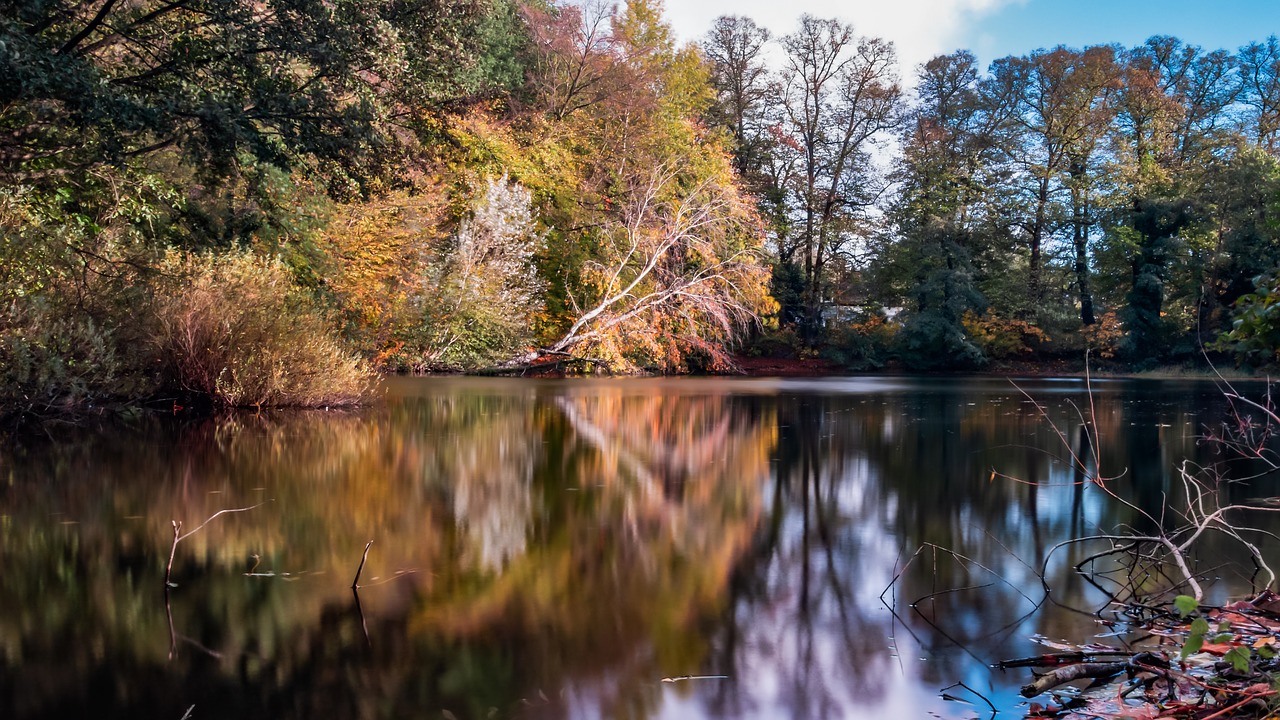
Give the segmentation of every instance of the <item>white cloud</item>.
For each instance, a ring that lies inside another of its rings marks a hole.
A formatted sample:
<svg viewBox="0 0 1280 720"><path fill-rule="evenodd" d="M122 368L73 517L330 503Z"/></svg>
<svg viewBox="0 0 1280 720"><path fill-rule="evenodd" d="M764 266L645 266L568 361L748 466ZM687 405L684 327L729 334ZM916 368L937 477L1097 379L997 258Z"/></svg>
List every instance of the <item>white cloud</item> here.
<svg viewBox="0 0 1280 720"><path fill-rule="evenodd" d="M859 35L880 37L895 42L903 78L910 84L916 66L939 54L949 53L966 46L977 20L1010 4L1021 4L1027 0L790 0L667 0L667 16L679 37L687 41L700 40L717 16L728 14L745 15L777 36L792 32L799 16L806 12L819 17L836 17L851 23Z"/></svg>

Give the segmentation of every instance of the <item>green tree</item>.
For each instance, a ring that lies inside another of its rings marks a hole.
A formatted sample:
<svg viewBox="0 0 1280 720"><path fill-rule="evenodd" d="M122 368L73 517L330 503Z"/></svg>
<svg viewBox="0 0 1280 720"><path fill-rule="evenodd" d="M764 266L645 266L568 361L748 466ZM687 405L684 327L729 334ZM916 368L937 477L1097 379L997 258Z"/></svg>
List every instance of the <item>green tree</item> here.
<svg viewBox="0 0 1280 720"><path fill-rule="evenodd" d="M312 160L321 162L332 183L362 182L390 160L384 153L396 144L387 124L393 115L464 96L469 91L460 82L481 51L473 30L485 7L475 0L421 0L387 5L350 0L328 3L317 0L198 0L78 3L65 0L5 1L0 25L0 175L12 183L53 183L100 165L116 165L174 147L207 177L226 176L247 156L285 167Z"/></svg>
<svg viewBox="0 0 1280 720"><path fill-rule="evenodd" d="M975 247L983 222L985 188L982 181L991 149L992 115L983 107L974 55L963 51L934 58L921 67L914 104L902 141L903 155L894 176L903 190L890 214L894 221L891 242L879 250L880 283L906 304L904 325L898 337L899 355L909 367L924 369L975 366L984 362L980 351L968 338L962 321L967 311L985 309L986 303L976 286Z"/></svg>
<svg viewBox="0 0 1280 720"><path fill-rule="evenodd" d="M1215 348L1232 352L1240 364L1260 368L1273 369L1280 366L1280 276L1274 272L1257 278L1255 292L1241 296L1236 303L1233 314L1232 327L1215 344Z"/></svg>
<svg viewBox="0 0 1280 720"><path fill-rule="evenodd" d="M1212 244L1206 254L1204 292L1200 300L1204 307L1202 314L1209 337L1230 327L1230 311L1240 298L1255 292L1255 280L1280 265L1280 161L1261 149L1247 146L1208 164L1204 186L1199 195L1209 211L1208 235Z"/></svg>
<svg viewBox="0 0 1280 720"><path fill-rule="evenodd" d="M1169 269L1182 243L1180 233L1194 223L1196 218L1193 208L1185 201L1141 200L1135 203L1129 228L1125 228L1120 232L1131 237L1129 258L1132 281L1121 316L1127 332L1120 348L1123 356L1134 362L1147 364L1160 360L1169 349L1173 329L1164 317L1164 306Z"/></svg>

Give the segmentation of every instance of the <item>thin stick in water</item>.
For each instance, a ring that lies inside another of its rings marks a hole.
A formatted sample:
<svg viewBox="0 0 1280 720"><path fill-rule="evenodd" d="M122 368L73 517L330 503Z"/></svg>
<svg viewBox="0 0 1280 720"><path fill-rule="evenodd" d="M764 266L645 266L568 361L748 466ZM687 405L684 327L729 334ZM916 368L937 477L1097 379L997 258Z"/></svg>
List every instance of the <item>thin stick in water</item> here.
<svg viewBox="0 0 1280 720"><path fill-rule="evenodd" d="M173 587L171 581L171 573L177 545L181 541L193 535L215 519L224 514L245 512L256 508L272 500L267 500L248 507L227 509L216 512L195 528L184 534L180 533L183 523L172 519L174 533L170 556L166 570L165 587Z"/></svg>
<svg viewBox="0 0 1280 720"><path fill-rule="evenodd" d="M173 538L170 555L166 569L165 582L165 588L172 587L171 578L171 573L176 551L177 544L180 540L180 532L182 525L182 521L172 521L173 529Z"/></svg>
<svg viewBox="0 0 1280 720"><path fill-rule="evenodd" d="M703 680L724 679L728 679L729 675L686 675L682 676L661 678L661 682L666 683L673 683L683 681Z"/></svg>
<svg viewBox="0 0 1280 720"><path fill-rule="evenodd" d="M366 561L369 550L374 540L370 540L366 545L359 565L351 586L351 590L357 590L359 586L358 582L362 571Z"/></svg>

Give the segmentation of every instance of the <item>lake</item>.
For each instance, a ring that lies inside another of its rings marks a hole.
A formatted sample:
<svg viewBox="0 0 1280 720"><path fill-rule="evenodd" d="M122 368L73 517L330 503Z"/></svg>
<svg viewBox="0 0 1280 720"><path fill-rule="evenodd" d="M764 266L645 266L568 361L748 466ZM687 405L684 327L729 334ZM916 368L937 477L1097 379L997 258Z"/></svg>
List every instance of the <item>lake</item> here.
<svg viewBox="0 0 1280 720"><path fill-rule="evenodd" d="M149 413L91 427L51 426L45 431L0 445L0 711L5 718L833 718L970 718L1026 711L1018 690L1029 674L991 668L998 660L1047 652L1060 643L1123 644L1130 634L1105 590L1170 598L1166 577L1123 578L1123 555L1086 577L1072 568L1106 543L1058 544L1081 536L1176 527L1186 495L1178 468L1184 460L1240 478L1256 469L1204 438L1232 419L1219 387L1201 381L1095 380L1091 392L1080 379L915 378L889 376L828 379L644 379L559 381L461 378L391 378L384 403L355 412L314 411L195 419ZM1191 560L1211 602L1246 596L1259 581L1238 543L1209 533ZM1213 486L1229 501L1278 493L1269 478ZM1080 426L1090 416L1097 423L1096 443ZM1101 468L1104 490L1080 466ZM1248 520L1258 528L1280 530L1265 516Z"/></svg>

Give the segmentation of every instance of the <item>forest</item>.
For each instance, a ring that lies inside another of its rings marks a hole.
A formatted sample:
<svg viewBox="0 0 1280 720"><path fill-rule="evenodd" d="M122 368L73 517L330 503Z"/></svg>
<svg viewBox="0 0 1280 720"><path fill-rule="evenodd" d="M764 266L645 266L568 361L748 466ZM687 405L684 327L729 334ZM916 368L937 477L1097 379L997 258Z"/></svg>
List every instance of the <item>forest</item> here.
<svg viewBox="0 0 1280 720"><path fill-rule="evenodd" d="M1195 362L1206 355L1255 369L1280 364L1280 41L1273 36L1237 49L1205 49L1159 35L1136 47L1051 48L997 60L985 69L964 49L913 68L900 68L892 45L840 20L800 16L792 32L777 38L745 17L722 17L693 45L677 41L659 0L572 3L545 0L0 0L0 415L44 414L140 400L227 406L338 405L360 401L379 372L515 372L547 367L569 372L731 372L741 354L825 358L847 369L972 370L998 361L1093 357L1131 369Z"/></svg>

